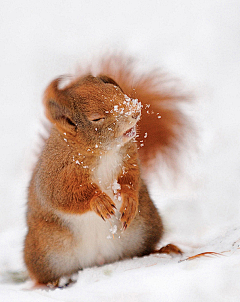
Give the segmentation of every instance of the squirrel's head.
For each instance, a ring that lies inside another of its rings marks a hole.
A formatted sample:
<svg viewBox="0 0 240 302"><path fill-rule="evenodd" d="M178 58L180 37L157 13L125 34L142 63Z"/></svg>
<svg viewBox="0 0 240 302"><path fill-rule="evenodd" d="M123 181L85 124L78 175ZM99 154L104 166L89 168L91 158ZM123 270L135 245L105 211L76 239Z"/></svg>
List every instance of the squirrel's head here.
<svg viewBox="0 0 240 302"><path fill-rule="evenodd" d="M63 89L59 89L59 85L61 78L54 80L48 87L45 92L44 103L47 117L57 129L59 133L69 139L75 144L79 144L83 148L96 151L98 150L107 151L117 146L121 146L136 136L136 122L140 119L141 111L141 103L136 99L132 99L127 96L113 79L103 75L97 77L89 76L76 79Z"/></svg>

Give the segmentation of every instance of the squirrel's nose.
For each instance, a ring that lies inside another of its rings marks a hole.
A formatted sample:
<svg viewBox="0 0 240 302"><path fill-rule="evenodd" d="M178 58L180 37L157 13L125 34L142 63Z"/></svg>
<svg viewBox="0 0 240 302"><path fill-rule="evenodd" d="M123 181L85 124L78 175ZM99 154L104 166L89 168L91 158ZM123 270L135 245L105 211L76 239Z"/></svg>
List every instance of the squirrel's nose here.
<svg viewBox="0 0 240 302"><path fill-rule="evenodd" d="M134 111L132 114L132 118L135 119L137 119L139 116L140 118L141 112L142 111Z"/></svg>

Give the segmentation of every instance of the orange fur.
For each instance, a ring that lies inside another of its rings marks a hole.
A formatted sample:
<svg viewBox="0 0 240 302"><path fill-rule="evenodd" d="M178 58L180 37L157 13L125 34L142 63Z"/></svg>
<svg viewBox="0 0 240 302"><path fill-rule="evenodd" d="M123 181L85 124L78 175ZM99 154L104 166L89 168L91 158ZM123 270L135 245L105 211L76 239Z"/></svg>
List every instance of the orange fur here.
<svg viewBox="0 0 240 302"><path fill-rule="evenodd" d="M158 150L175 165L175 159L173 155L182 139L186 117L179 111L177 94L163 90L161 75L155 72L140 76L135 75L132 65L122 57L110 57L100 63L97 76L83 74L70 82L66 87L59 89L61 78L54 80L46 90L43 102L47 118L53 123L33 173L29 188L27 217L28 233L25 240L24 258L30 277L38 283L57 285L61 277L68 277L82 268L136 256L141 256L154 252L163 232L163 227L161 218L149 195L140 172L139 151L141 163L147 168L152 165ZM135 140L137 123L140 123L139 144L145 138L145 147L138 150ZM156 114L148 114L152 109ZM141 107L143 107L141 120Z"/></svg>
<svg viewBox="0 0 240 302"><path fill-rule="evenodd" d="M113 78L127 95L133 98L137 98L142 104L142 113L140 122L138 123L139 129L137 140L139 149L139 153L141 164L147 173L153 171L156 164L156 156L161 155L163 160L173 169L178 169L178 162L179 152L182 146L186 144L188 134L193 132L192 123L187 115L181 109L180 105L190 101L191 97L182 90L176 80L171 79L167 74L158 69L146 72L138 72L137 69L138 66L137 61L130 57L122 55L111 55L103 58L97 66L96 74L103 74ZM89 73L95 67L89 68Z"/></svg>
<svg viewBox="0 0 240 302"><path fill-rule="evenodd" d="M219 256L223 256L223 253L209 252L203 252L205 253L196 254L198 255L191 256L185 259L180 261L180 262L193 260L203 257L208 257Z"/></svg>

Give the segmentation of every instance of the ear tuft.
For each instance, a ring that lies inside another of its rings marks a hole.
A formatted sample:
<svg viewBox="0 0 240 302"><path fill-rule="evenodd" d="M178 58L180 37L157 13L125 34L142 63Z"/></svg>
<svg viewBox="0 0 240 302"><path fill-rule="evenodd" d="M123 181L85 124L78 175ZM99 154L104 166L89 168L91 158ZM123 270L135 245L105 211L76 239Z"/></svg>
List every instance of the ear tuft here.
<svg viewBox="0 0 240 302"><path fill-rule="evenodd" d="M107 84L108 83L109 84L113 84L113 85L118 87L122 90L120 86L111 78L105 75L99 75L99 77L103 82Z"/></svg>

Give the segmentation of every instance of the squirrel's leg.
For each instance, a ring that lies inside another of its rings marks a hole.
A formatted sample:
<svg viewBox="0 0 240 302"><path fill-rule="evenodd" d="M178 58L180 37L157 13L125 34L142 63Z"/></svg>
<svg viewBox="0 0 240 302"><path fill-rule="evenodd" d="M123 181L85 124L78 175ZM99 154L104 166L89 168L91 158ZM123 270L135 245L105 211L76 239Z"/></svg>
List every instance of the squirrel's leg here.
<svg viewBox="0 0 240 302"><path fill-rule="evenodd" d="M173 244L170 243L165 246L164 246L158 250L153 251L152 254L160 253L169 254L175 254L182 255L183 253L181 249L177 246Z"/></svg>
<svg viewBox="0 0 240 302"><path fill-rule="evenodd" d="M125 257L141 256L148 255L155 251L160 240L163 234L163 224L160 216L158 212L150 197L146 186L142 180L140 184L139 197L139 202L136 216L135 217L132 222L123 234L122 238L124 242ZM126 241L124 240L126 236Z"/></svg>
<svg viewBox="0 0 240 302"><path fill-rule="evenodd" d="M146 252L152 254L156 253L177 254L181 255L182 251L175 245L169 244L157 250L157 245L162 237L163 231L163 226L161 218L158 212L149 195L146 185L142 181L141 187L139 193L139 216L142 216L142 220L145 226L145 234L144 236L145 240Z"/></svg>
<svg viewBox="0 0 240 302"><path fill-rule="evenodd" d="M73 253L72 252L74 248L74 240L73 236L68 229L55 222L51 222L39 219L39 221L35 220L33 226L29 228L29 230L25 240L24 255L25 262L30 276L37 284L42 284L49 285L53 287L59 286L60 278L63 277L67 277L70 281L70 276L79 270L78 263Z"/></svg>

